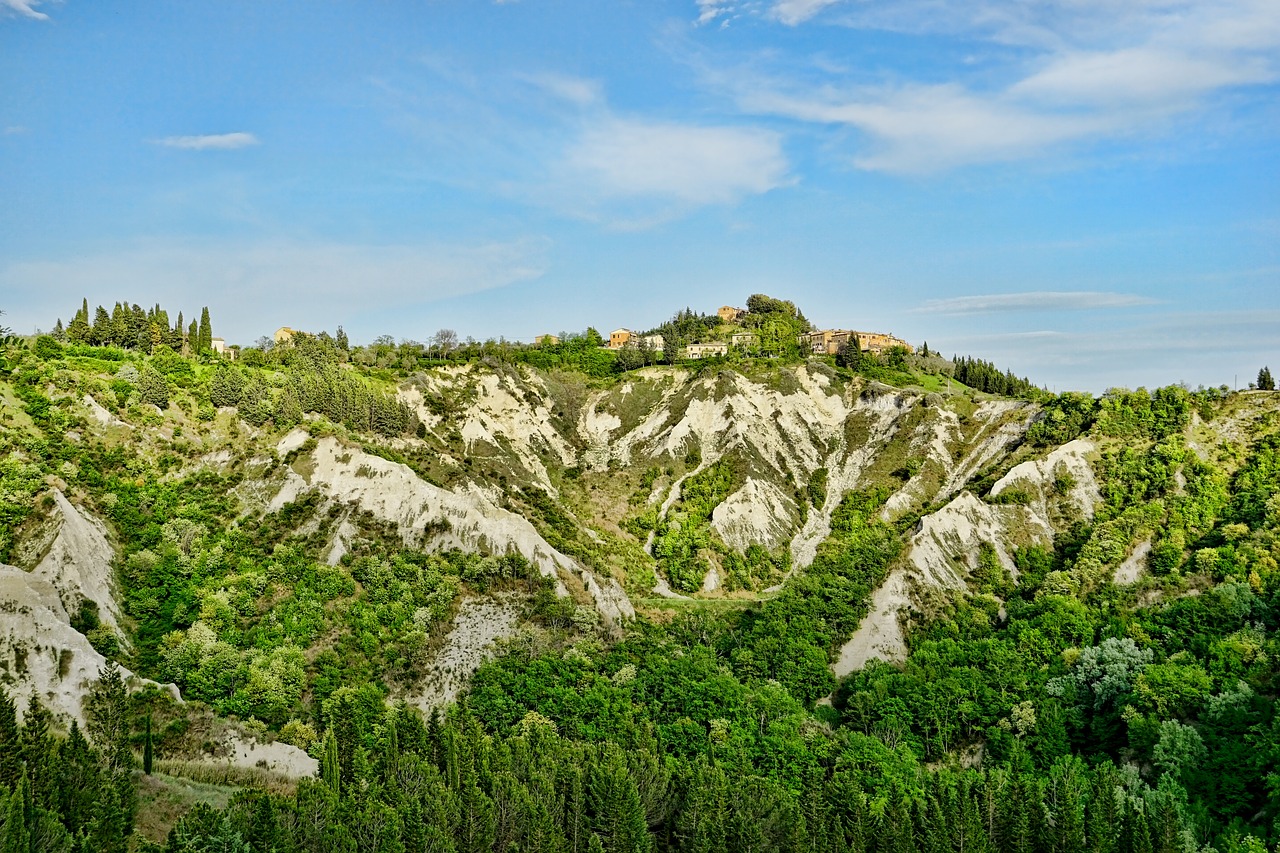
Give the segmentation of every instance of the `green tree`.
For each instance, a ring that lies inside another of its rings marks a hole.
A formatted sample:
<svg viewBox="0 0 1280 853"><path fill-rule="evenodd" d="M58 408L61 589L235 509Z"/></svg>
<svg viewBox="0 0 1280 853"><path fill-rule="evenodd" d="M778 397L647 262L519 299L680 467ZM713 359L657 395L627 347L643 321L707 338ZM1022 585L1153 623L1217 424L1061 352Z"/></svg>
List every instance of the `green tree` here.
<svg viewBox="0 0 1280 853"><path fill-rule="evenodd" d="M198 354L202 354L209 353L212 349L212 330L209 309L205 306L202 310L198 330L198 339L195 348Z"/></svg>
<svg viewBox="0 0 1280 853"><path fill-rule="evenodd" d="M151 775L153 767L154 747L152 733L152 722L151 715L147 714L145 720L144 748L143 755L143 771L145 775Z"/></svg>
<svg viewBox="0 0 1280 853"><path fill-rule="evenodd" d="M169 401L169 389L168 380L152 366L148 364L141 370L137 384L137 391L138 397L141 402L153 405L162 410L168 407Z"/></svg>
<svg viewBox="0 0 1280 853"><path fill-rule="evenodd" d="M1258 390L1275 391L1275 383L1269 367L1265 366L1260 369L1256 383Z"/></svg>
<svg viewBox="0 0 1280 853"><path fill-rule="evenodd" d="M121 670L114 661L108 661L104 667L98 682L91 690L85 701L87 729L90 738L100 751L105 765L109 770L126 769L132 764L132 754L129 741L130 719L128 693Z"/></svg>

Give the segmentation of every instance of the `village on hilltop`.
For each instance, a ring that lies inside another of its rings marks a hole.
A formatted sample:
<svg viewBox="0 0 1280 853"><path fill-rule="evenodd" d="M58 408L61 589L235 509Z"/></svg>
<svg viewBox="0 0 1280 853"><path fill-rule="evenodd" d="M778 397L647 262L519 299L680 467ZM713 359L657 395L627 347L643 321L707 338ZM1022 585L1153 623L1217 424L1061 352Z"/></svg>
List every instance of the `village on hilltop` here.
<svg viewBox="0 0 1280 853"><path fill-rule="evenodd" d="M801 333L798 338L799 345L815 355L835 355L847 347L856 346L861 352L879 355L897 346L912 354L915 350L908 342L891 334L840 329L823 329ZM749 349L760 344L760 336L755 332L741 327L740 323L748 313L746 309L727 305L719 308L716 314L723 325L719 339L691 343L683 347L683 357L688 360L728 355L731 348ZM646 349L656 353L664 352L665 338L659 334L642 335L624 327L610 331L607 348L613 350L632 348ZM535 337L535 344L559 344L558 336L546 334Z"/></svg>

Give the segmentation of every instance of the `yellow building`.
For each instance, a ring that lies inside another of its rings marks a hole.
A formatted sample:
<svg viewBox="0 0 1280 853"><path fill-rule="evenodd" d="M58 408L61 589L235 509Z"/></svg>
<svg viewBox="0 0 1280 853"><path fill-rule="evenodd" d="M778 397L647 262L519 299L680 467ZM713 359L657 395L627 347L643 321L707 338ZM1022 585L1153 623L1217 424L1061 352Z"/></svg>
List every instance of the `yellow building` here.
<svg viewBox="0 0 1280 853"><path fill-rule="evenodd" d="M620 328L611 332L608 347L611 349L620 349L628 345L633 336L633 332L625 328Z"/></svg>
<svg viewBox="0 0 1280 853"><path fill-rule="evenodd" d="M288 343L299 332L289 327L280 327L274 334L274 340L277 345Z"/></svg>
<svg viewBox="0 0 1280 853"><path fill-rule="evenodd" d="M735 323L743 317L747 313L744 309L731 306L723 306L717 311L717 315L724 323Z"/></svg>
<svg viewBox="0 0 1280 853"><path fill-rule="evenodd" d="M560 339L557 335L551 334L544 334L535 337L534 341L535 345L541 345L545 344L552 345L560 344Z"/></svg>

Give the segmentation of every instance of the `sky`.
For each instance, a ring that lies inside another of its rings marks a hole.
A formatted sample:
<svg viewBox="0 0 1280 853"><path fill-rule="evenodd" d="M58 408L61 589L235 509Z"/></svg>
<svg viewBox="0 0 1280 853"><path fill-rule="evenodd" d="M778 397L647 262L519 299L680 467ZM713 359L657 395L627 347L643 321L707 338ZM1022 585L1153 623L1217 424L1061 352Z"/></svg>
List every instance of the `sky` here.
<svg viewBox="0 0 1280 853"><path fill-rule="evenodd" d="M208 305L216 334L245 345L281 326L423 341L444 327L478 339L657 325L684 306L708 313L758 292L793 300L817 326L890 332L943 353L981 356L1053 390L1248 384L1262 365L1280 366L1280 2L1257 0L310 0L144 3L113 0L0 0L0 321L24 334L68 320L81 302L159 304L190 317Z"/></svg>

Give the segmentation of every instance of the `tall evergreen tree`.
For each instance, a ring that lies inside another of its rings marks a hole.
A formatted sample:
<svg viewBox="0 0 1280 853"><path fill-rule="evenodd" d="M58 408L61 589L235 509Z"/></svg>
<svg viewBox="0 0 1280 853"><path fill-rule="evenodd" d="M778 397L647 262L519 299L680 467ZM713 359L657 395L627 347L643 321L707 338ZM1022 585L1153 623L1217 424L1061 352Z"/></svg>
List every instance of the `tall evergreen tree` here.
<svg viewBox="0 0 1280 853"><path fill-rule="evenodd" d="M22 771L22 759L21 754L22 742L16 715L16 707L4 688L0 686L0 784L12 789L17 783Z"/></svg>
<svg viewBox="0 0 1280 853"><path fill-rule="evenodd" d="M89 324L89 309L86 297L80 310L75 315L67 328L67 340L72 343L87 343L91 335L91 328Z"/></svg>
<svg viewBox="0 0 1280 853"><path fill-rule="evenodd" d="M198 343L196 349L198 353L203 354L212 351L212 339L213 337L209 309L205 306L202 310L198 330Z"/></svg>
<svg viewBox="0 0 1280 853"><path fill-rule="evenodd" d="M31 853L29 827L32 816L28 778L25 771L21 774L18 786L9 797L2 834L0 832L0 853Z"/></svg>
<svg viewBox="0 0 1280 853"><path fill-rule="evenodd" d="M99 681L90 692L85 703L89 736L99 751L105 766L108 770L127 769L132 763L133 759L129 741L129 718L128 693L121 670L114 661L108 661L103 668Z"/></svg>
<svg viewBox="0 0 1280 853"><path fill-rule="evenodd" d="M144 748L143 755L143 771L145 775L151 775L153 767L154 747L153 742L151 720L151 715L147 714L145 720Z"/></svg>

